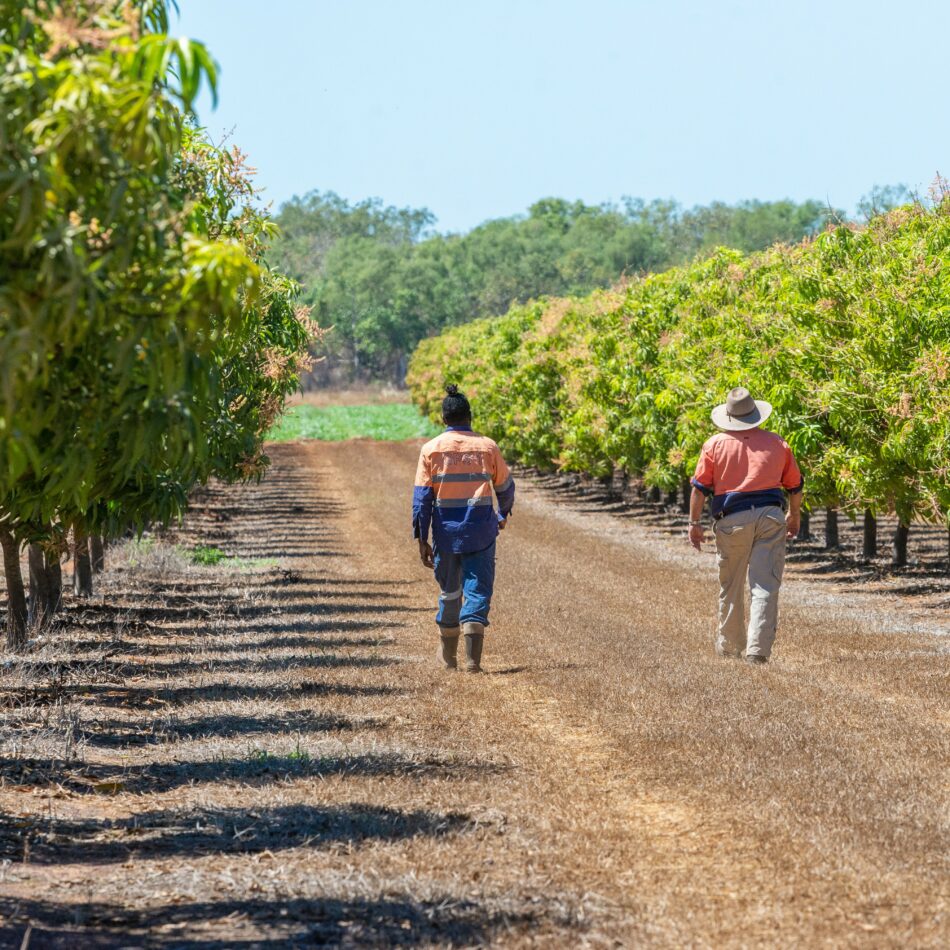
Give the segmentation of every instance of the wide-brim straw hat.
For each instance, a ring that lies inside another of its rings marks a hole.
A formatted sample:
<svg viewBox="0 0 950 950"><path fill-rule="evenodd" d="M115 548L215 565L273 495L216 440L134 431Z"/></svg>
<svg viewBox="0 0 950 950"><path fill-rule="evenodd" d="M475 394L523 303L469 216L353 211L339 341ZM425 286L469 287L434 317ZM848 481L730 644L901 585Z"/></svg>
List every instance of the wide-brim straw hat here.
<svg viewBox="0 0 950 950"><path fill-rule="evenodd" d="M718 428L729 431L740 431L758 427L768 418L772 411L772 405L765 400L754 400L747 389L741 387L731 390L725 403L717 406L712 410L711 419Z"/></svg>

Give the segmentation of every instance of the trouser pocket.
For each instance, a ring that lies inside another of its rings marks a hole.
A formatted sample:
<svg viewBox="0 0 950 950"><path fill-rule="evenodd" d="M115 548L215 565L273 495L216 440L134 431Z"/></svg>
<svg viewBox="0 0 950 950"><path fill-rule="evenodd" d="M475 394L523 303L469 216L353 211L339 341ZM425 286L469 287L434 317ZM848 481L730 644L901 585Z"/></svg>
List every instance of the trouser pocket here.
<svg viewBox="0 0 950 950"><path fill-rule="evenodd" d="M787 536L787 524L782 510L778 508L766 512L762 520L767 528L762 534L761 540L757 539L757 544L765 545L768 550L768 560L770 572L775 580L780 583L783 577L784 572Z"/></svg>

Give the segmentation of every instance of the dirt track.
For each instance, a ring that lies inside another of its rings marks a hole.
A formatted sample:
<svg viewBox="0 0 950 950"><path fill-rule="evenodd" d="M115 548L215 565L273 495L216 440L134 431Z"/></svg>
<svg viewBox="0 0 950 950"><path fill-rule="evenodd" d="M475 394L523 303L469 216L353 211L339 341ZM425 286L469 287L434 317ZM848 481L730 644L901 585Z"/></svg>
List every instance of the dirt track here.
<svg viewBox="0 0 950 950"><path fill-rule="evenodd" d="M383 945L708 946L936 946L947 943L947 650L935 623L792 579L787 586L774 664L762 670L715 659L711 650L714 560L522 486L511 528L500 540L497 589L483 677L444 674L434 665L433 582L416 558L407 510L417 445L353 442L275 446L273 471L261 486L212 491L186 527L186 537L246 557L277 557L281 568L223 575L214 569L150 579L148 589L135 571L113 572L102 609L70 608L72 626L97 625L55 672L57 701L85 750L81 764L28 752L54 732L51 672L29 690L6 689L20 752L4 759L2 858L0 947L18 947L28 920L35 922L30 947ZM111 644L109 683L87 683L74 658ZM129 604L109 627L107 605Z"/></svg>

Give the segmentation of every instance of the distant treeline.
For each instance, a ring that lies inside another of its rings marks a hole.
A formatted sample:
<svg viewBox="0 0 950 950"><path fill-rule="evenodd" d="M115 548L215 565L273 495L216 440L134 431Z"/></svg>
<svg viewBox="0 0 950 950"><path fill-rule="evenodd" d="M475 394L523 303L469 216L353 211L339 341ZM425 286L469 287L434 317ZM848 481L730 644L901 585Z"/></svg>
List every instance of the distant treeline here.
<svg viewBox="0 0 950 950"><path fill-rule="evenodd" d="M550 198L536 202L525 215L488 221L465 234L438 234L433 229L435 218L427 209L394 208L374 198L352 204L331 192L313 192L283 204L276 218L283 232L270 254L271 263L298 279L320 325L335 327L321 345L327 358L320 371L336 378L375 378L402 382L408 356L420 340L449 327L483 316L504 314L512 306L539 297L576 295L612 285L623 276L665 270L722 245L749 253L780 242L795 242L814 234L842 213L817 200L719 203L685 209L674 202L626 199L620 204L591 205Z"/></svg>

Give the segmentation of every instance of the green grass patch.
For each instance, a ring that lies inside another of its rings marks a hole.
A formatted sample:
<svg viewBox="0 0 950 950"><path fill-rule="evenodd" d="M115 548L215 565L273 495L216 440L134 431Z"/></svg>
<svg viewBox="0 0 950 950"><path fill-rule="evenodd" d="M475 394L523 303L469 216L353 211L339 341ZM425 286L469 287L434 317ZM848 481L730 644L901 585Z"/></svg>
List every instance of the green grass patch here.
<svg viewBox="0 0 950 950"><path fill-rule="evenodd" d="M280 564L278 558L245 558L229 556L216 547L204 546L197 546L189 551L184 552L185 556L194 564L205 566L215 566L220 564L226 567L239 570L250 570L264 568L276 567Z"/></svg>
<svg viewBox="0 0 950 950"><path fill-rule="evenodd" d="M215 547L207 546L197 546L187 553L189 558L195 564L207 566L213 566L227 559L227 555L221 550Z"/></svg>
<svg viewBox="0 0 950 950"><path fill-rule="evenodd" d="M291 407L268 435L269 440L278 442L299 439L313 439L327 441L339 441L357 437L391 441L433 437L441 431L408 402L376 405L316 407L303 405Z"/></svg>

